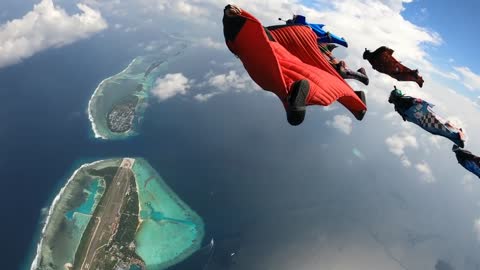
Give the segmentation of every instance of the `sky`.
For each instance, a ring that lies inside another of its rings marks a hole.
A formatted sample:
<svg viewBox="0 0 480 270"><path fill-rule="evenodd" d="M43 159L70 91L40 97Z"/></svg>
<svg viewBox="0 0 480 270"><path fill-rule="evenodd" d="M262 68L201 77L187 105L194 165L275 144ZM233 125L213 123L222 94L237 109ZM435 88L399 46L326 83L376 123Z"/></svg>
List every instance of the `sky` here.
<svg viewBox="0 0 480 270"><path fill-rule="evenodd" d="M167 34L173 39L188 43L200 53L194 58L202 64L175 70L159 78L153 91L152 106L181 101L207 106L219 105L227 100L248 96L261 101L252 102L252 111L263 112L259 104L272 111L249 122L237 121L249 135L229 134L235 138L225 138L229 142L241 141L248 135L258 143L281 145L282 140L303 136L304 144L298 143L298 148L333 168L366 166L373 179L390 179L386 183L376 183L387 191L398 188L401 195L391 195L398 201L405 201L408 209L420 209L410 216L399 210L387 213L378 205L384 203L373 198L357 207L371 207L388 216L382 235L389 235L387 229L414 216L426 224L420 230L433 227L432 231L451 232L452 243L464 237L469 244L461 244L465 250L480 243L480 201L476 196L480 191L477 179L458 165L451 150L452 143L442 138L432 136L412 124L404 122L386 101L394 84L409 95L422 98L436 105L435 111L465 129L468 137L466 149L480 154L480 128L477 124L479 115L480 67L475 58L475 28L479 20L474 12L479 4L473 1L460 4L454 1L404 1L398 0L356 1L352 0L330 1L265 0L259 1L237 0L236 4L254 14L266 25L278 24L277 17L288 17L292 12L305 14L310 22L325 23L327 29L348 39L349 49L339 48L334 52L354 69L365 65L371 84L367 87L350 80L352 88L366 90L369 109L364 120L360 123L338 104L323 108L309 108L305 122L302 127L285 130L285 116L278 101L270 94L261 90L249 77L238 60L225 47L221 27L222 10L227 1L207 0L186 0L180 1L158 0L120 1L112 0L83 0L74 2L63 0L9 1L0 3L0 69L8 69L45 51L57 50L83 40L99 38L108 32L130 35L149 36L149 41L136 44L147 53L170 48L162 43L161 36ZM410 82L397 82L385 75L377 73L361 58L364 48L374 49L384 44L395 50L394 56L409 66L418 68L425 81L423 89ZM345 231L345 238L359 238L359 244L365 239L371 246L388 245L375 237L376 233L371 233L368 239L351 231ZM266 269L285 253L282 249L265 260ZM461 219L462 234L451 228L448 220ZM351 256L367 256L359 245L351 248ZM323 239L328 236L318 234L307 224L308 220L300 221L316 238ZM268 230L268 222L260 225L265 235L274 239L276 235ZM265 156L266 164L282 162L280 157ZM355 173L348 171L339 174L353 182ZM328 250L321 254L321 259L335 261ZM334 217L346 227L350 220L344 217ZM341 249L340 239L332 239L329 243ZM263 252L253 249L247 257L253 258ZM308 160L306 168L315 168L315 160ZM328 160L319 153L337 153ZM452 255L455 262L468 264L464 260ZM395 269L388 260L383 269ZM370 218L378 222L385 217L378 215ZM303 196L315 200L314 191ZM418 256L415 266L426 263ZM238 116L243 115L238 107L232 106ZM293 229L284 224L278 225L288 231ZM287 132L280 137L275 134L279 130ZM249 235L250 238L260 237L261 233ZM423 193L428 199L426 204L422 199ZM340 190L349 189L338 183ZM451 209L451 204L463 210ZM418 253L427 257L428 251ZM430 218L421 219L427 212ZM415 256L405 251L405 256ZM290 237L291 242L300 241ZM300 158L301 153L292 153ZM317 249L328 247L319 245ZM399 248L392 244L391 249Z"/></svg>

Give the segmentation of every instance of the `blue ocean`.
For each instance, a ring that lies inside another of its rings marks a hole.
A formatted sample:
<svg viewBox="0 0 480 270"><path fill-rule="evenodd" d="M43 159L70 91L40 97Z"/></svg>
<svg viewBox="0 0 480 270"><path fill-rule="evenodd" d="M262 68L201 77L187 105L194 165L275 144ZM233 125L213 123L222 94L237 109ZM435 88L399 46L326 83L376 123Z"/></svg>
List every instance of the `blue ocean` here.
<svg viewBox="0 0 480 270"><path fill-rule="evenodd" d="M145 115L145 121L141 124L140 135L127 140L113 141L102 141L94 138L86 111L89 99L100 81L122 70L140 53L133 42L125 44L124 37L112 35L79 42L73 45L40 53L16 65L0 70L1 91L0 96L5 102L0 111L0 118L5 126L0 131L0 147L3 151L0 157L0 175L4 186L0 193L3 221L1 226L8 248L6 258L1 261L4 269L29 269L35 253L40 231L48 208L56 194L77 167L86 162L113 157L145 157L182 199L201 215L206 223L205 246L189 259L174 267L180 269L222 268L231 263L230 255L239 248L242 231L246 223L256 220L257 213L242 203L249 188L236 188L257 178L259 173L266 180L276 177L255 158L268 159L272 145L260 146L258 142L265 142L267 134L257 133L256 128L249 128L249 120L255 112L251 110L245 115L244 107L253 102L259 113L264 113L258 99L253 101L249 95L237 95L235 99L225 96L211 101L208 106L182 97L158 104L153 100ZM193 70L191 63L176 63L171 66L172 73ZM268 97L269 106L281 112L281 108ZM213 237L215 241L215 255L209 243ZM286 127L282 114L280 124L280 128ZM225 116L226 107L231 111L227 113L235 120ZM200 57L199 63L209 61ZM124 41L123 46L111 46L120 43ZM266 119L269 115L265 114L261 118ZM242 130L249 133L241 134Z"/></svg>
<svg viewBox="0 0 480 270"><path fill-rule="evenodd" d="M136 43L147 40L146 36L107 32L91 39L40 53L18 64L0 70L0 177L2 185L0 192L2 247L2 269L30 269L46 210L67 179L82 163L114 157L144 157L179 197L202 217L206 227L204 246L188 259L170 268L175 270L258 269L317 269L324 261L351 262L349 255L366 250L395 265L402 259L405 265L434 265L439 258L466 266L458 269L474 269L478 247L471 238L471 222L456 208L467 209L468 200L461 196L443 196L440 205L437 197L424 194L440 194L448 189L419 184L414 170L403 169L384 145L386 134L381 133L382 114L366 117L361 124L353 123L354 131L348 137L325 123L337 114L349 114L342 107L329 112L319 108L309 108L305 123L295 128L288 126L283 108L278 100L262 91L229 92L216 96L207 102L199 102L187 95L180 95L161 103L151 98L137 136L118 141L103 141L94 139L87 113L88 100L100 81L123 70L141 52ZM201 82L213 54L221 53L231 61L238 61L225 50L198 53L193 46L189 52L191 61L171 63L169 73L182 73ZM417 257L416 243L424 243L428 254ZM462 220L462 227L451 227L442 220ZM463 249L452 255L452 247L449 243L459 244ZM401 246L398 254L388 248Z"/></svg>

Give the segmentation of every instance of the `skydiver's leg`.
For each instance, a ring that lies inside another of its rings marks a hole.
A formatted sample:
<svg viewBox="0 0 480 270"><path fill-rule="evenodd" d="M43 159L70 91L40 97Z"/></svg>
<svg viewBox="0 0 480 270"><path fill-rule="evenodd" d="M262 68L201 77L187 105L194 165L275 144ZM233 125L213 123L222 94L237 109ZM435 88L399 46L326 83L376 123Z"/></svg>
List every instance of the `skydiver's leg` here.
<svg viewBox="0 0 480 270"><path fill-rule="evenodd" d="M290 124L294 126L300 125L303 121L305 117L306 111L306 100L308 96L310 87L308 80L299 80L292 84L292 89L288 98L287 119Z"/></svg>
<svg viewBox="0 0 480 270"><path fill-rule="evenodd" d="M349 95L344 96L338 99L338 103L339 102L343 105L354 115L357 120L361 121L366 113L366 97L364 92L362 91L355 91L357 98L353 96ZM360 103L358 100L358 98L362 101Z"/></svg>
<svg viewBox="0 0 480 270"><path fill-rule="evenodd" d="M336 66L336 69L343 79L354 79L359 81L366 85L370 84L369 83L369 79L367 75L364 68L360 68L358 71L354 71L348 68L345 63L344 61L340 61Z"/></svg>
<svg viewBox="0 0 480 270"><path fill-rule="evenodd" d="M423 85L424 81L422 77L418 75L418 70L412 70L408 69L408 70L396 72L390 75L394 78L400 81L411 81L415 82L420 86L418 87L423 87Z"/></svg>
<svg viewBox="0 0 480 270"><path fill-rule="evenodd" d="M464 147L464 143L465 139L462 130L455 127L441 118L437 115L431 112L430 118L434 119L434 123L427 124L423 126L421 125L424 129L432 134L444 137L449 139L462 148Z"/></svg>

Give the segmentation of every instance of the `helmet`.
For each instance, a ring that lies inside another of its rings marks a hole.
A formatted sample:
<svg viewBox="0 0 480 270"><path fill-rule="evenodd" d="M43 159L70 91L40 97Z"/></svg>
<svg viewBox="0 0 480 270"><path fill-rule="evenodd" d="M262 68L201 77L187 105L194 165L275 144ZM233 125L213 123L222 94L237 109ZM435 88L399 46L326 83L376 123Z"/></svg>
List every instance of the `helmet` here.
<svg viewBox="0 0 480 270"><path fill-rule="evenodd" d="M404 96L404 95L401 90L397 89L395 85L394 87L394 90L391 91L388 101L389 103L393 103L394 101L397 97L401 97Z"/></svg>
<svg viewBox="0 0 480 270"><path fill-rule="evenodd" d="M370 58L371 53L370 50L369 51L366 47L365 50L363 54L363 59L368 60L366 59Z"/></svg>

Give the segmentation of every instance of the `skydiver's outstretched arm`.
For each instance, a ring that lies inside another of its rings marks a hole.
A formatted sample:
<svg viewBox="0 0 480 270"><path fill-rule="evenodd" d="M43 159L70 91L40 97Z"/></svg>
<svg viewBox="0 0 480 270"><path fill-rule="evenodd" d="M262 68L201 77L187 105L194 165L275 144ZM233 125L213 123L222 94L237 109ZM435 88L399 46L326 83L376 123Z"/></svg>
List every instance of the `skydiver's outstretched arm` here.
<svg viewBox="0 0 480 270"><path fill-rule="evenodd" d="M418 99L415 98L410 96L404 96L397 98L397 100L395 101L395 105L394 107L395 111L399 113L403 120L406 121L405 111L406 111L412 106L416 104ZM421 99L420 102L421 104Z"/></svg>

